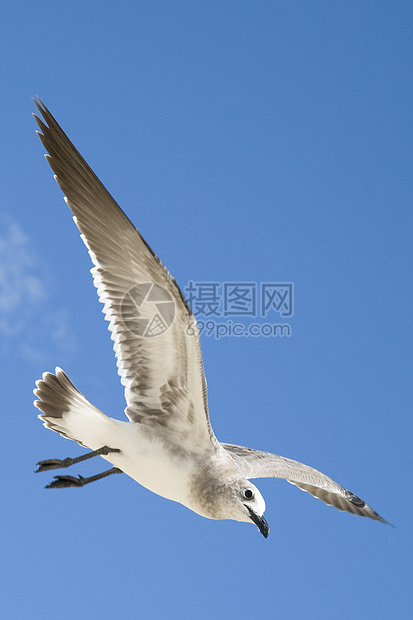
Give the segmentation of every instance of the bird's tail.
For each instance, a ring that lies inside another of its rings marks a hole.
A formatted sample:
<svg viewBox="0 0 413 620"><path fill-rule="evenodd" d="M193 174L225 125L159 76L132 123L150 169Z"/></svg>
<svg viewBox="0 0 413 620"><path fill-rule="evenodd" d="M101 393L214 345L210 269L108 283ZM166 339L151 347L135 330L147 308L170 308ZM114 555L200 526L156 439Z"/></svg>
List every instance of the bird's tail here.
<svg viewBox="0 0 413 620"><path fill-rule="evenodd" d="M111 435L111 425L117 422L104 414L87 400L77 389L62 370L57 367L54 374L49 372L44 373L41 380L37 380L34 392L38 399L34 401L34 405L42 412L38 417L43 421L44 426L59 433L64 437L76 441L80 444L93 450L97 449L108 444L108 439Z"/></svg>

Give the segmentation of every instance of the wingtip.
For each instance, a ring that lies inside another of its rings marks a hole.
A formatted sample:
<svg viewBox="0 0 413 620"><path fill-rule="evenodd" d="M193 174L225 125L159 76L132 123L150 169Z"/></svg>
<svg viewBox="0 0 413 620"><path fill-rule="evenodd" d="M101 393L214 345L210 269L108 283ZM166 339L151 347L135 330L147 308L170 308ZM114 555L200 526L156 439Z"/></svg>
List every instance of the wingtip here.
<svg viewBox="0 0 413 620"><path fill-rule="evenodd" d="M378 520L385 525L387 525L394 529L396 529L396 526L392 523L388 521L379 515L379 519Z"/></svg>
<svg viewBox="0 0 413 620"><path fill-rule="evenodd" d="M36 97L32 97L32 99L35 104L39 110L42 108L46 109L46 107L45 105L38 95L34 96Z"/></svg>
<svg viewBox="0 0 413 620"><path fill-rule="evenodd" d="M37 99L33 97L32 98L32 99L37 108L40 113L44 112L43 111L42 109L43 105L39 97L37 96L36 95Z"/></svg>

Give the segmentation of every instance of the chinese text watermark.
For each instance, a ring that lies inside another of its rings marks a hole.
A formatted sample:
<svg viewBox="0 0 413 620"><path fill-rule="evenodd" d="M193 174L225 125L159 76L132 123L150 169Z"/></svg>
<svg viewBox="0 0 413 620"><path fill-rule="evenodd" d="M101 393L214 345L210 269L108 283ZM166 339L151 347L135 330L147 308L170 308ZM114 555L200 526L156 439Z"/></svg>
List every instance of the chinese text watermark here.
<svg viewBox="0 0 413 620"><path fill-rule="evenodd" d="M294 288L291 282L199 282L189 281L183 292L193 313L195 319L187 329L188 336L196 334L210 336L219 339L226 337L289 337L292 333L291 324L284 322L273 322L292 318L294 311ZM141 283L135 285L125 293L121 305L121 314L125 327L136 336L153 338L162 334L170 327L174 320L176 311L173 295L159 284L153 283Z"/></svg>

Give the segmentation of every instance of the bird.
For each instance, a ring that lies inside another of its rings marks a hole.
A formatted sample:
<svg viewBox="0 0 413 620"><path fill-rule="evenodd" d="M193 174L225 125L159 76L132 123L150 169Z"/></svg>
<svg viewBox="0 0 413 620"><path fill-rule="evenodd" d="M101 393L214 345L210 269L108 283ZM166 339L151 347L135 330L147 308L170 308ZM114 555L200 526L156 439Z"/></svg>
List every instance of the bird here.
<svg viewBox="0 0 413 620"><path fill-rule="evenodd" d="M381 516L357 496L314 468L288 458L242 446L219 442L212 429L208 408L207 387L196 320L178 284L112 197L80 154L42 101L38 98L34 100L38 113L33 115L40 130L36 130L47 152L45 156L63 193L93 264L91 272L114 345L118 371L125 393L127 421L120 421L107 416L92 404L74 385L63 370L56 366L55 372L45 372L36 383L34 406L41 412L38 416L46 427L90 450L78 457L38 461L36 473L68 467L99 455L112 465L110 469L89 477L58 474L46 488L81 487L111 475L124 473L155 494L179 503L203 517L218 520L226 519L254 524L266 539L269 533L269 526L264 516L266 500L250 479L269 478L284 479L339 510L387 523ZM144 308L156 309L155 318Z"/></svg>

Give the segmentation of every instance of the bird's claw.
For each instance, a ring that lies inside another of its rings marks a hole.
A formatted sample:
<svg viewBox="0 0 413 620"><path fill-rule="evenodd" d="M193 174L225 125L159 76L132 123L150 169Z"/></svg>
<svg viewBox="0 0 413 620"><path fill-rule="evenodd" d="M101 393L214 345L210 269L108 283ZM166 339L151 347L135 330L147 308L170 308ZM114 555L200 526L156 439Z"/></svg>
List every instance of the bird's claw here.
<svg viewBox="0 0 413 620"><path fill-rule="evenodd" d="M39 473L45 471L52 470L50 469L64 468L70 466L72 460L68 458L64 459L54 459L44 460L37 463L39 467L35 471L35 473Z"/></svg>
<svg viewBox="0 0 413 620"><path fill-rule="evenodd" d="M55 479L49 484L44 488L59 488L76 487L80 487L84 485L86 479L79 475L79 477L71 476L67 475L65 476L55 476Z"/></svg>

